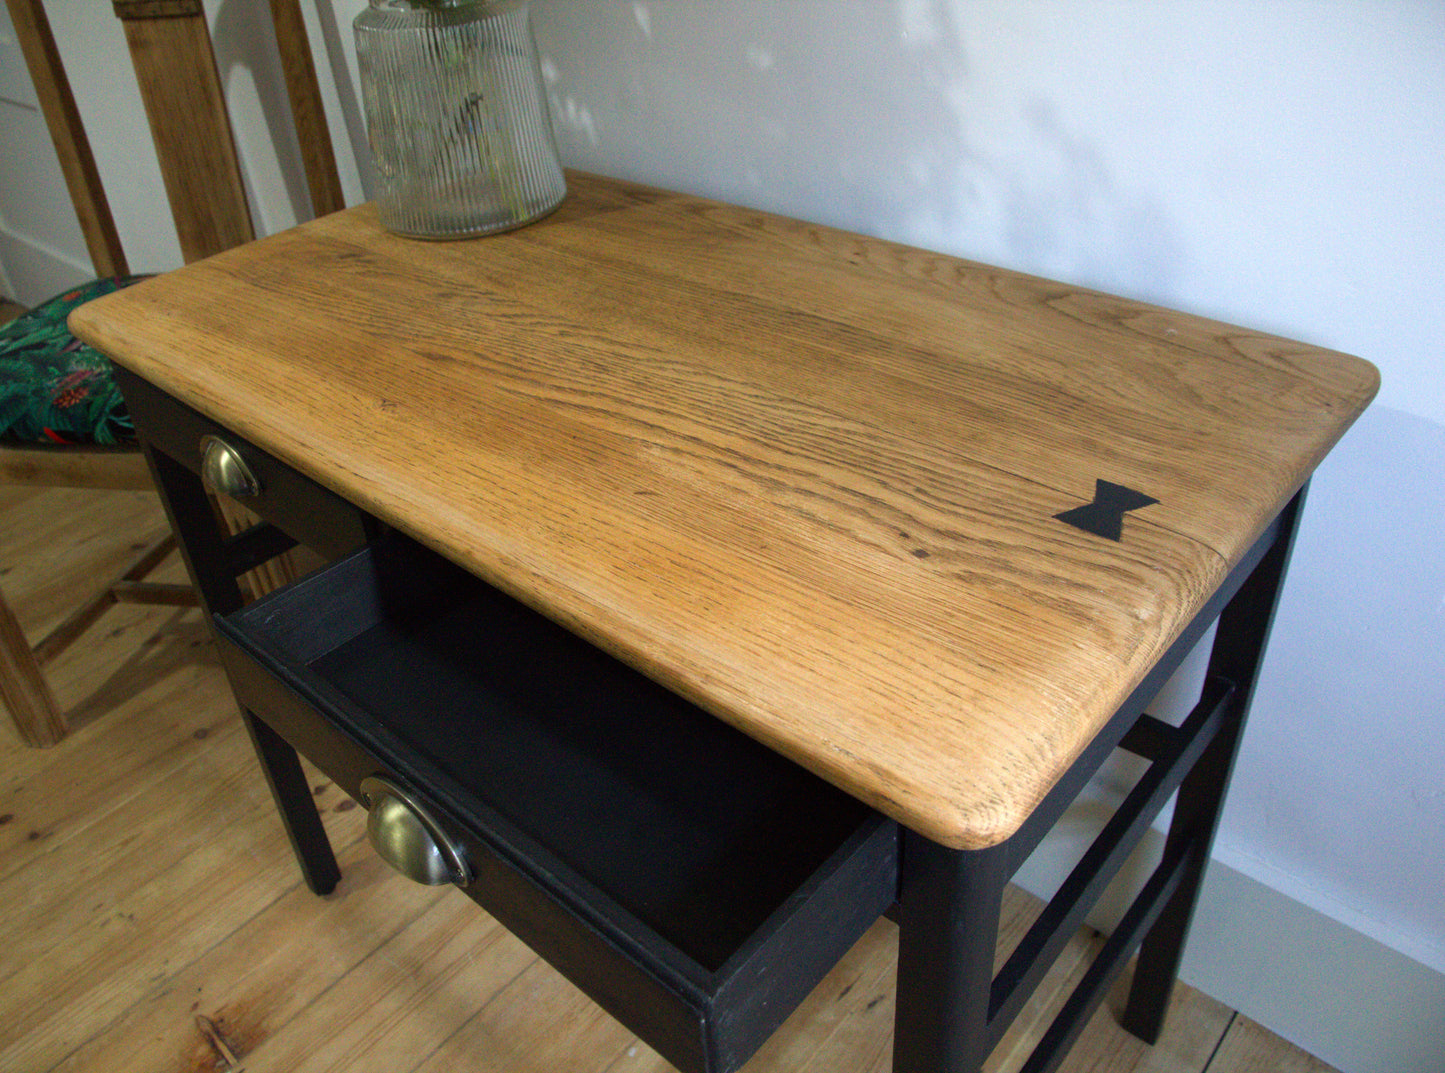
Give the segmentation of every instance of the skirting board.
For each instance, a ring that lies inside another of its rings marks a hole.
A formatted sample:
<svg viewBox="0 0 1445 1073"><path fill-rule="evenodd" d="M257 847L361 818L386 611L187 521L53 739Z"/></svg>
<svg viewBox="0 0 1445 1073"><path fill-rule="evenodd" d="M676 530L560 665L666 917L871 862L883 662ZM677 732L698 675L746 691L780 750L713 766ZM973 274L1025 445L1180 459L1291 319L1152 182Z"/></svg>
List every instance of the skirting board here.
<svg viewBox="0 0 1445 1073"><path fill-rule="evenodd" d="M1214 859L1208 872L1180 977L1188 983L1242 1013L1346 1073L1445 1073L1445 976Z"/></svg>
<svg viewBox="0 0 1445 1073"><path fill-rule="evenodd" d="M93 276L89 265L18 234L0 228L0 262L5 265L4 278L7 297L29 308Z"/></svg>
<svg viewBox="0 0 1445 1073"><path fill-rule="evenodd" d="M1445 1073L1445 975L1215 859L1209 865L1181 971L1182 980L1346 1073ZM1090 823L1082 816L1075 827L1067 816L1060 829L1050 836L1014 879L1021 887L1045 899L1058 886L1087 841L1079 838ZM1151 829L1139 849L1089 919L1092 925L1107 933L1127 905L1128 891L1137 888L1162 848L1163 836Z"/></svg>

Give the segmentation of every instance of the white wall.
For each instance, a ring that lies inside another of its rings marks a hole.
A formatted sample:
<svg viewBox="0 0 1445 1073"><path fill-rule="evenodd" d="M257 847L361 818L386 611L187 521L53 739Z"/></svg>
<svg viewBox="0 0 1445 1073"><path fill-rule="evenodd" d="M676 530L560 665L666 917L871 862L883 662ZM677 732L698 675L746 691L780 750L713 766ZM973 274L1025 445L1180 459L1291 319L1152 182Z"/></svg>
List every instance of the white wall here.
<svg viewBox="0 0 1445 1073"><path fill-rule="evenodd" d="M1445 966L1445 556L1440 548L1445 495L1445 5L1433 0L749 0L533 0L534 19L565 160L571 165L698 192L1118 292L1367 356L1383 370L1381 398L1319 472L1217 849L1224 871L1412 961L1430 989ZM107 6L79 0L48 2L135 267L165 267L178 261L118 27ZM286 226L296 215L295 169L267 149L278 90L250 0L220 0L211 10L263 231ZM333 121L351 198L362 196L349 21L361 0L307 4L323 73L336 75ZM1412 1067L1365 1055L1323 1022L1290 1031L1348 1069ZM1285 988L1222 950L1209 950L1211 980ZM0 169L0 217L17 197L12 170ZM1409 1026L1417 1039L1442 1039L1440 1025Z"/></svg>
<svg viewBox="0 0 1445 1073"><path fill-rule="evenodd" d="M30 304L49 296L89 274L88 258L33 87L28 79L6 6L0 5L0 293Z"/></svg>

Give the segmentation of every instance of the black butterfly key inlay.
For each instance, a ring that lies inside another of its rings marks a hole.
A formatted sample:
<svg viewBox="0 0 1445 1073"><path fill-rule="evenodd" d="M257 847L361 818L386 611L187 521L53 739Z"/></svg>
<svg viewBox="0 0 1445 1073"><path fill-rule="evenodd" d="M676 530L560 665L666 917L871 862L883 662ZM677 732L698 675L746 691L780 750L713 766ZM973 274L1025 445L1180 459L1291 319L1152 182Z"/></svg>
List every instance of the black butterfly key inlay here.
<svg viewBox="0 0 1445 1073"><path fill-rule="evenodd" d="M1117 542L1121 540L1124 513L1159 503L1157 499L1126 487L1096 478L1096 487L1093 502L1055 515L1055 518L1085 531Z"/></svg>

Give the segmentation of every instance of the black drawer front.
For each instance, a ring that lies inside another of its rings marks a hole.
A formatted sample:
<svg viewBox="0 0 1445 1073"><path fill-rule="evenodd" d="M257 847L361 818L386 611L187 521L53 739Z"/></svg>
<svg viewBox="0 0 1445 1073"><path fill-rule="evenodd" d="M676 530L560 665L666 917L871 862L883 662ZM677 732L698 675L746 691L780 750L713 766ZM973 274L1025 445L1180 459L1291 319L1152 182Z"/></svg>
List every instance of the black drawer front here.
<svg viewBox="0 0 1445 1073"><path fill-rule="evenodd" d="M242 702L356 797L365 777L384 774L424 801L463 849L475 876L466 891L514 933L675 1065L686 1071L725 1071L740 1066L896 896L896 827L889 822L407 541L398 555L371 548L217 623L223 657ZM433 696L454 722L414 713ZM575 713L576 697L605 695L596 713ZM400 683L403 665L422 685Z"/></svg>
<svg viewBox="0 0 1445 1073"><path fill-rule="evenodd" d="M139 435L156 449L197 474L201 473L203 437L216 436L238 450L258 480L260 493L236 501L328 559L353 551L366 540L365 515L345 500L263 452L239 436L174 399L145 380L116 365L114 371Z"/></svg>
<svg viewBox="0 0 1445 1073"><path fill-rule="evenodd" d="M497 855L493 847L467 830L466 825L428 799L427 804L464 848L475 877L465 891L506 928L682 1069L707 1068L702 1059L705 1042L699 1023L706 1010L700 994L692 1004L686 995L663 985L617 946L608 934ZM221 639L222 656L242 704L267 723L355 799L362 780L371 775L386 775L411 788L405 763L386 764L368 752L235 646Z"/></svg>

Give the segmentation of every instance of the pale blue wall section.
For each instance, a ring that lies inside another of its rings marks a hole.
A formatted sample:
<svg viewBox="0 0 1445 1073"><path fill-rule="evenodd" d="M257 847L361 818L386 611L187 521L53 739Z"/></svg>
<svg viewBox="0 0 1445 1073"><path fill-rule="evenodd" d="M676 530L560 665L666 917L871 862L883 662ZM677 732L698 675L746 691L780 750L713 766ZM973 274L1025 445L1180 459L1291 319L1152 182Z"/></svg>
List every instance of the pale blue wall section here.
<svg viewBox="0 0 1445 1073"><path fill-rule="evenodd" d="M1250 727L1239 759L1220 856L1236 868L1438 969L1445 969L1445 672L1445 426L1382 405L1371 410L1322 466L1315 482Z"/></svg>

